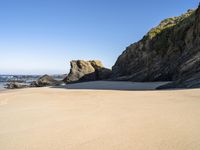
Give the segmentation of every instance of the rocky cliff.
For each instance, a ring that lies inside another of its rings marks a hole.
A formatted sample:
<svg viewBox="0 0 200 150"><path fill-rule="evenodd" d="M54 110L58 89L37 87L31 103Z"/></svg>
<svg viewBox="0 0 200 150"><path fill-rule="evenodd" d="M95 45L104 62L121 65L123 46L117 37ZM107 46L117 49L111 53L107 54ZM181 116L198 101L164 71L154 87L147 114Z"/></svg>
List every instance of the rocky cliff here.
<svg viewBox="0 0 200 150"><path fill-rule="evenodd" d="M147 81L177 81L170 87L176 87L180 84L180 87L196 87L200 86L200 81L198 84L197 82L200 78L200 7L196 10L188 10L188 12L178 17L170 18L164 20L156 27L150 30L140 41L133 44L126 48L126 50L120 55L112 69L113 70L112 77L115 80ZM190 81L190 84L183 84L184 81Z"/></svg>

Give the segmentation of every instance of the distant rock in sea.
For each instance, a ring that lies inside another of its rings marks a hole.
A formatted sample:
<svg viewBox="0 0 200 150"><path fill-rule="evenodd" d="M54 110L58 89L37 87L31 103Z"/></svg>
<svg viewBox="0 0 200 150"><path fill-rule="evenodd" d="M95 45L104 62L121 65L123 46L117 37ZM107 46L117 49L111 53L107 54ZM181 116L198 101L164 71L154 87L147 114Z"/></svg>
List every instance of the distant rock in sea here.
<svg viewBox="0 0 200 150"><path fill-rule="evenodd" d="M142 40L131 45L120 55L115 64L112 68L112 80L126 80L138 82L149 81L175 81L165 86L162 86L162 88L185 88L200 87L200 7L196 10L188 10L188 12L178 17L170 18L164 20L156 27L152 29L144 36Z"/></svg>
<svg viewBox="0 0 200 150"><path fill-rule="evenodd" d="M65 77L64 82L68 83L84 81L90 81L101 80L108 79L109 78L111 74L111 70L106 68L104 68L103 63L102 65L101 61L97 60L86 61L82 60L74 60L70 62L71 67L70 72L66 78Z"/></svg>

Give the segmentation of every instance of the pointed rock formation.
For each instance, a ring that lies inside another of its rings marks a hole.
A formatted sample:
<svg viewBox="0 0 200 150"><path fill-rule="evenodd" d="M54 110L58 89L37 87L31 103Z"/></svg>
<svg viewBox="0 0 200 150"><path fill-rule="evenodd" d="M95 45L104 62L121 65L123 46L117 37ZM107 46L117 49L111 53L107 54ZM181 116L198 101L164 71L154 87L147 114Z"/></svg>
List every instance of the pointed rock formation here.
<svg viewBox="0 0 200 150"><path fill-rule="evenodd" d="M103 64L98 60L87 61L81 60L74 60L70 62L71 67L70 72L66 78L65 77L64 82L68 83L73 82L85 81L89 81L100 80L107 79L109 78L111 74L111 70L103 67Z"/></svg>

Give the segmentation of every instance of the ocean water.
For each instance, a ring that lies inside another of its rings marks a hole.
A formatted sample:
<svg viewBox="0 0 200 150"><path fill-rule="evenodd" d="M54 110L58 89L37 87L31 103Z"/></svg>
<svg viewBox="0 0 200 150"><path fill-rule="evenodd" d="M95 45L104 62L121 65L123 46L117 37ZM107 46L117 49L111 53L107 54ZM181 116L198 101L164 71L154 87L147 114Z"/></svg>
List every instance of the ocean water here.
<svg viewBox="0 0 200 150"><path fill-rule="evenodd" d="M5 88L4 88L6 83L13 82L20 82L24 84L29 84L33 81L37 79L39 76L27 75L0 75L0 90L5 90Z"/></svg>
<svg viewBox="0 0 200 150"><path fill-rule="evenodd" d="M5 89L4 86L5 82L0 82L0 90L4 90Z"/></svg>

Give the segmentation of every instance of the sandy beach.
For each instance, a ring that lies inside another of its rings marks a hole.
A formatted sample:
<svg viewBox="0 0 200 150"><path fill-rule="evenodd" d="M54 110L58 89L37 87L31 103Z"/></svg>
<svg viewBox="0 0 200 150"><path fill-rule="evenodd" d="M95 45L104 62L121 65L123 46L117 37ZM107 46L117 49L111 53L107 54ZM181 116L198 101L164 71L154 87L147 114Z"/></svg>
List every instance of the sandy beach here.
<svg viewBox="0 0 200 150"><path fill-rule="evenodd" d="M14 90L0 92L0 149L3 150L134 150L200 150L200 89L182 90L147 91L117 90L90 90L55 88L34 88L30 89Z"/></svg>

